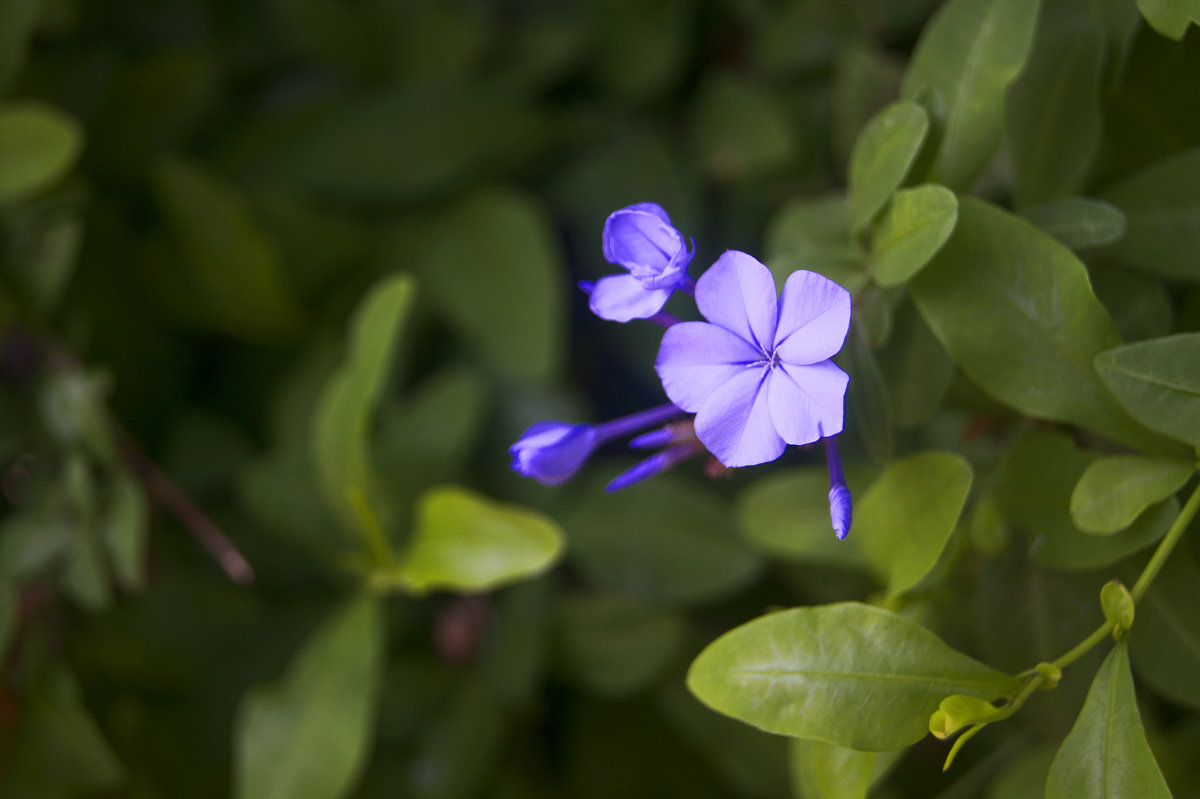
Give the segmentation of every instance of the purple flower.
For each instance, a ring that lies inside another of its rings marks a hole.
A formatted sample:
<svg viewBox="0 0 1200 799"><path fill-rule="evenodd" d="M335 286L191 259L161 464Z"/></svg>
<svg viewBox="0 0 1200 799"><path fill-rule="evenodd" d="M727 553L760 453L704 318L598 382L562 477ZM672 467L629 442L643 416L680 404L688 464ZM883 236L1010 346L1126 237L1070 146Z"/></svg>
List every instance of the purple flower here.
<svg viewBox="0 0 1200 799"><path fill-rule="evenodd" d="M654 203L639 203L613 212L605 222L602 239L604 257L611 263L624 267L630 274L607 276L597 281L590 297L589 306L594 313L605 319L621 322L652 317L661 310L674 290L691 284L686 271L694 254L686 245L684 237L672 224L666 210Z"/></svg>
<svg viewBox="0 0 1200 799"><path fill-rule="evenodd" d="M684 322L666 329L655 365L667 395L681 409L696 413L695 428L700 441L727 467L748 466L773 460L781 455L787 444L802 445L842 431L844 397L849 377L829 360L843 345L850 321L851 299L846 289L811 271L796 271L789 276L778 300L771 272L752 256L730 249L698 279L695 290L697 306L708 322Z"/></svg>

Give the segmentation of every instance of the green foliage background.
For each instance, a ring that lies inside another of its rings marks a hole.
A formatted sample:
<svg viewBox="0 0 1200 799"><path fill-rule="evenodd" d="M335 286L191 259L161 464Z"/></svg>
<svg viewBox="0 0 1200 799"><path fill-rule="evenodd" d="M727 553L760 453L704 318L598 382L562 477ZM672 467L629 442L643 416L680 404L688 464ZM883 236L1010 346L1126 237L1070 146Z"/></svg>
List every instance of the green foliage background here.
<svg viewBox="0 0 1200 799"><path fill-rule="evenodd" d="M1197 0L496 0L123 0L0 0L0 795L7 797L289 797L744 797L751 798L1200 796L1200 625L1194 612L1200 545L1188 534L1200 432L1200 38ZM857 516L848 541L833 540L820 452L791 451L778 463L710 479L696 462L614 496L601 488L633 458L608 447L570 485L547 489L510 472L506 447L537 419L602 420L664 401L652 367L659 329L598 321L573 283L606 274L599 234L609 212L641 200L661 203L699 247L694 275L729 247L757 253L782 279L795 268L821 271L853 291L856 318L840 362L852 374L842 446ZM952 733L974 736L943 774Z"/></svg>

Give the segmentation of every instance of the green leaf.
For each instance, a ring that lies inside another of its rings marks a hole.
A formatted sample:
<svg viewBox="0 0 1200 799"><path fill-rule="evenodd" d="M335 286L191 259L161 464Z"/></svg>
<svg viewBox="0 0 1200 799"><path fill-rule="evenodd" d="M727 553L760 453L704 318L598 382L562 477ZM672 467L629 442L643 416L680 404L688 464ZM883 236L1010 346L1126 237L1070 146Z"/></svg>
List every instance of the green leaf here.
<svg viewBox="0 0 1200 799"><path fill-rule="evenodd" d="M904 750L884 752L866 752L819 741L793 738L788 741L789 761L794 795L799 799L866 799L871 788L882 779L899 758L904 754Z"/></svg>
<svg viewBox="0 0 1200 799"><path fill-rule="evenodd" d="M18 628L20 605L20 598L16 584L5 576L0 574L0 661L7 657L9 644L14 638Z"/></svg>
<svg viewBox="0 0 1200 799"><path fill-rule="evenodd" d="M773 272L778 286L782 286L788 275L799 269L815 271L839 283L854 294L864 284L865 275L861 269L861 256L850 238L847 225L847 205L844 197L835 195L816 199L801 198L787 203L776 212L768 223L765 238L766 262Z"/></svg>
<svg viewBox="0 0 1200 799"><path fill-rule="evenodd" d="M1102 665L1093 682L1081 713L1054 760L1046 784L1046 799L1093 799L1097 797L1126 797L1142 799L1169 799L1171 795L1147 743L1139 715L1129 664L1127 645L1122 642L1117 644Z"/></svg>
<svg viewBox="0 0 1200 799"><path fill-rule="evenodd" d="M1195 367L1200 361L1200 332L1160 338L1119 347L1099 354L1095 359L1095 368L1114 395L1132 416L1148 427L1194 447L1200 447L1200 376Z"/></svg>
<svg viewBox="0 0 1200 799"><path fill-rule="evenodd" d="M857 504L850 534L892 593L900 593L918 584L935 565L955 527L967 497L973 477L970 465L960 455L944 452L924 452L893 462L868 489Z"/></svg>
<svg viewBox="0 0 1200 799"><path fill-rule="evenodd" d="M531 196L505 189L486 189L456 204L431 227L415 267L430 296L464 339L498 367L527 379L544 380L556 374L562 364L566 288L561 281L564 270L561 251L544 208ZM399 263L412 262L412 253L398 251L394 256Z"/></svg>
<svg viewBox="0 0 1200 799"><path fill-rule="evenodd" d="M153 171L153 193L167 224L185 259L189 284L178 301L201 306L190 311L218 330L236 336L268 340L288 337L299 329L302 315L275 242L260 227L244 197L230 183L201 166L174 159L162 160ZM164 275L153 276L159 284L169 284ZM170 290L181 291L176 284Z"/></svg>
<svg viewBox="0 0 1200 799"><path fill-rule="evenodd" d="M930 732L939 739L944 739L965 728L977 724L986 724L1006 717L1006 712L989 702L974 696L955 694L943 699L930 719Z"/></svg>
<svg viewBox="0 0 1200 799"><path fill-rule="evenodd" d="M467 489L454 486L441 486L429 490L419 500L414 531L395 573L401 584L418 593L441 589L465 592L490 590L505 584L537 575L551 567L563 553L564 541L559 526L546 516L520 506L496 503Z"/></svg>
<svg viewBox="0 0 1200 799"><path fill-rule="evenodd" d="M916 427L924 422L935 412L950 386L954 375L954 365L939 342L911 303L905 301L895 313L892 336L879 358L894 422L898 428Z"/></svg>
<svg viewBox="0 0 1200 799"><path fill-rule="evenodd" d="M1091 366L1096 354L1120 342L1111 319L1092 293L1085 268L1070 251L1023 220L982 201L961 196L956 231L931 263L909 285L911 296L931 329L963 372L991 395L1025 414L1076 423L1134 447L1170 447L1131 420L1111 396Z"/></svg>
<svg viewBox="0 0 1200 799"><path fill-rule="evenodd" d="M20 74L42 9L42 0L9 0L0 5L0 94L6 94L15 78Z"/></svg>
<svg viewBox="0 0 1200 799"><path fill-rule="evenodd" d="M1195 610L1196 585L1200 585L1200 571L1191 553L1184 548L1172 554L1166 565L1147 591L1137 607L1137 623L1131 631L1130 640L1131 653L1140 678L1157 692L1200 712L1200 683L1195 679L1200 670L1200 617Z"/></svg>
<svg viewBox="0 0 1200 799"><path fill-rule="evenodd" d="M1061 0L1044 4L1028 63L1006 95L1005 126L1013 162L1015 204L1020 207L1043 203L1079 192L1084 186L1101 140L1100 82L1105 36L1099 24L1092 20L1086 0Z"/></svg>
<svg viewBox="0 0 1200 799"><path fill-rule="evenodd" d="M1172 328L1174 304L1168 293L1168 284L1149 277L1122 269L1102 269L1092 274L1093 286L1097 296L1109 311L1118 330L1125 341L1130 342L1165 336Z"/></svg>
<svg viewBox="0 0 1200 799"><path fill-rule="evenodd" d="M708 173L721 182L751 180L783 171L797 156L797 134L786 112L786 105L766 88L746 81L732 73L714 71L707 74L697 90L690 118L692 145L696 160Z"/></svg>
<svg viewBox="0 0 1200 799"><path fill-rule="evenodd" d="M941 639L915 622L881 609L852 602L774 612L736 628L709 645L692 664L687 680L690 690L709 707L770 732L818 740L863 750L893 750L915 743L927 733L928 718L943 697L956 692L992 700L1012 685L1012 679L948 647Z"/></svg>
<svg viewBox="0 0 1200 799"><path fill-rule="evenodd" d="M849 426L857 432L869 457L876 463L884 463L892 457L894 442L891 415L890 402L879 364L867 341L861 320L857 320L852 327L844 349L836 361L850 376L856 387L856 391L849 393L849 414L852 420Z"/></svg>
<svg viewBox="0 0 1200 799"><path fill-rule="evenodd" d="M590 584L650 601L666 604L683 604L714 601L749 583L759 569L759 560L733 532L734 525L728 508L712 491L670 475L665 475L610 495L602 490L608 476L585 483L580 492L581 500L563 516L570 542L570 562Z"/></svg>
<svg viewBox="0 0 1200 799"><path fill-rule="evenodd" d="M370 752L381 676L384 628L383 609L377 597L363 595L349 600L315 630L300 648L279 683L249 690L239 705L234 724L234 794L241 799L333 799L347 795L353 788Z"/></svg>
<svg viewBox="0 0 1200 799"><path fill-rule="evenodd" d="M954 229L958 211L958 203L954 193L944 187L935 185L924 185L895 192L888 207L871 235L869 268L877 283L883 286L901 285L919 272L948 240Z"/></svg>
<svg viewBox="0 0 1200 799"><path fill-rule="evenodd" d="M84 132L76 120L56 107L33 101L0 104L0 204L16 203L30 198L48 189L63 179L75 166L83 147Z"/></svg>
<svg viewBox="0 0 1200 799"><path fill-rule="evenodd" d="M1121 238L1125 231L1125 218L1119 209L1109 203L1085 197L1066 197L1023 210L1021 215L1037 227L1070 249L1077 250L1109 244Z"/></svg>
<svg viewBox="0 0 1200 799"><path fill-rule="evenodd" d="M956 190L966 190L987 164L1000 141L1003 127L1003 102L1006 91L1024 65L1032 43L1039 5L1038 0L951 0L942 6L921 34L902 84L902 98L915 99L932 89L945 109L941 142L933 173L936 180Z"/></svg>
<svg viewBox="0 0 1200 799"><path fill-rule="evenodd" d="M1090 464L1076 485L1070 500L1071 517L1077 527L1086 532L1106 534L1126 529L1148 507L1173 495L1188 479L1194 471L1194 464L1183 460L1173 460L1137 455L1117 455L1098 459Z"/></svg>
<svg viewBox="0 0 1200 799"><path fill-rule="evenodd" d="M737 502L737 520L739 529L749 542L766 554L780 558L836 567L863 569L867 564L859 548L850 541L838 541L832 530L828 497L829 484L828 471L823 465L778 471L759 478L740 493ZM848 463L845 470L852 495L857 497L877 472L871 467Z"/></svg>
<svg viewBox="0 0 1200 799"><path fill-rule="evenodd" d="M859 135L851 153L848 170L848 220L854 233L863 230L888 201L894 190L902 184L925 138L929 124L926 112L919 104L909 101L898 101L886 107L871 120Z"/></svg>
<svg viewBox="0 0 1200 799"><path fill-rule="evenodd" d="M1107 621L1114 625L1114 635L1123 635L1133 626L1135 614L1135 602L1128 589L1118 579L1113 579L1103 586L1100 594L1101 606Z"/></svg>
<svg viewBox="0 0 1200 799"><path fill-rule="evenodd" d="M1176 280L1200 281L1200 264L1194 256L1200 249L1200 147L1194 147L1151 164L1121 180L1099 196L1122 211L1126 219L1126 230L1122 238L1104 249L1102 253L1130 267L1153 275Z"/></svg>
<svg viewBox="0 0 1200 799"><path fill-rule="evenodd" d="M687 67L691 40L688 32L692 26L697 7L687 0L665 0L650 6L635 0L593 0L583 5L594 57L590 71L607 92L623 99L644 101L665 91L678 81Z"/></svg>
<svg viewBox="0 0 1200 799"><path fill-rule="evenodd" d="M417 750L412 757L410 785L404 795L419 799L464 799L479 795L493 773L505 743L506 721L505 708L492 693L484 680L468 672L422 730ZM397 784L388 786L387 796L397 792Z"/></svg>
<svg viewBox="0 0 1200 799"><path fill-rule="evenodd" d="M370 458L369 436L374 412L381 398L415 291L414 279L406 275L393 275L377 283L360 302L351 320L343 362L323 386L314 416L310 444L319 482L327 503L341 518L348 528L358 530L369 540L375 534L370 522L364 519L362 504L386 527L390 521L387 504ZM376 556L382 558L384 553L376 551Z"/></svg>
<svg viewBox="0 0 1200 799"><path fill-rule="evenodd" d="M873 116L898 94L903 65L896 56L881 47L855 40L842 45L833 62L831 81L831 143L835 164L848 165L861 133Z"/></svg>
<svg viewBox="0 0 1200 799"><path fill-rule="evenodd" d="M145 567L148 538L148 524L145 499L140 485L131 475L120 473L112 485L107 512L103 522L102 535L117 581L128 590L139 590L145 585Z"/></svg>
<svg viewBox="0 0 1200 799"><path fill-rule="evenodd" d="M1182 40L1190 23L1200 23L1200 0L1136 0L1137 7L1148 24L1159 33L1178 42Z"/></svg>
<svg viewBox="0 0 1200 799"><path fill-rule="evenodd" d="M558 609L558 634L563 664L574 681L595 693L611 696L629 695L643 689L663 672L680 653L687 631L686 621L676 612L642 606L619 594L578 596L561 600Z"/></svg>

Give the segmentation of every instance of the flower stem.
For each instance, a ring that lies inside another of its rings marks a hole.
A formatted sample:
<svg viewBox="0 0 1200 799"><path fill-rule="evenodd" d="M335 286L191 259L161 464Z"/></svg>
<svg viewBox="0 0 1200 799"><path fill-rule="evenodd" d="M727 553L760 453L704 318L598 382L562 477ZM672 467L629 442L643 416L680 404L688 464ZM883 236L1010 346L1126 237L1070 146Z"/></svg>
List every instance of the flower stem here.
<svg viewBox="0 0 1200 799"><path fill-rule="evenodd" d="M683 414L683 411L671 403L653 408L597 425L596 430L596 445L633 433Z"/></svg>

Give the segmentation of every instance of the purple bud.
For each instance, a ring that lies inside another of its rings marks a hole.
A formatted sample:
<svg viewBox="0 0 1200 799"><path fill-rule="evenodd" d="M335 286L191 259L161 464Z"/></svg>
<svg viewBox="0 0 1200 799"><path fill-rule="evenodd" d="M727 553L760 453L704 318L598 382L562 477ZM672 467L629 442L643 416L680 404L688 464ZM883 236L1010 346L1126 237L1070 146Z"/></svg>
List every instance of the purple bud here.
<svg viewBox="0 0 1200 799"><path fill-rule="evenodd" d="M530 426L518 441L508 449L513 458L511 468L525 477L530 477L546 485L557 485L570 479L589 457L597 442L595 428L590 425L574 425L559 421L543 421Z"/></svg>
<svg viewBox="0 0 1200 799"><path fill-rule="evenodd" d="M628 445L630 449L657 449L671 444L675 437L675 433L669 428L662 428L638 436L631 440Z"/></svg>
<svg viewBox="0 0 1200 799"><path fill-rule="evenodd" d="M836 436L822 438L825 448L830 481L830 489L828 495L832 526L838 539L844 539L850 530L852 523L852 497L845 480L840 457L835 440Z"/></svg>
<svg viewBox="0 0 1200 799"><path fill-rule="evenodd" d="M688 249L684 236L673 226L665 210L654 203L640 203L619 210L610 215L606 221L602 236L604 257L611 263L624 267L648 290L672 288L687 280L686 272L694 253Z"/></svg>
<svg viewBox="0 0 1200 799"><path fill-rule="evenodd" d="M616 477L606 486L605 491L611 493L621 490L669 469L687 458L699 453L702 449L698 443L674 446L655 454L632 467Z"/></svg>

